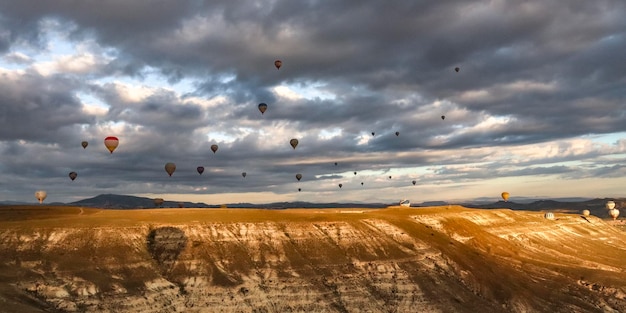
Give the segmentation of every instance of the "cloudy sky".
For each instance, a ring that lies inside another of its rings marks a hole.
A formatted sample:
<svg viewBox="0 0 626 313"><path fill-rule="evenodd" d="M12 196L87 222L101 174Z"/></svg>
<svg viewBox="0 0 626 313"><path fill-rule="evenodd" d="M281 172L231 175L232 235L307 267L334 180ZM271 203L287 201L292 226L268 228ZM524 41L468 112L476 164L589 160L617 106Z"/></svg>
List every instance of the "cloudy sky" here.
<svg viewBox="0 0 626 313"><path fill-rule="evenodd" d="M120 1L68 1L2 0L0 4L0 200L35 201L34 192L40 188L49 192L47 202L70 202L106 193L124 194L209 203L295 201L334 201L395 202L405 197L415 202L430 200L454 201L482 197L497 199L505 189L514 197L626 197L626 4L623 0L439 1ZM106 136L117 136L121 142L112 155L103 144ZM163 168L168 161L178 167L170 178ZM261 101L269 106L263 115L257 108ZM293 150L288 141L297 138L300 144ZM74 182L67 176L72 170L79 174ZM284 63L279 70L273 65L276 58ZM220 147L215 154L210 149L212 143ZM195 170L199 166L206 168L202 176ZM85 150L80 141L89 141Z"/></svg>

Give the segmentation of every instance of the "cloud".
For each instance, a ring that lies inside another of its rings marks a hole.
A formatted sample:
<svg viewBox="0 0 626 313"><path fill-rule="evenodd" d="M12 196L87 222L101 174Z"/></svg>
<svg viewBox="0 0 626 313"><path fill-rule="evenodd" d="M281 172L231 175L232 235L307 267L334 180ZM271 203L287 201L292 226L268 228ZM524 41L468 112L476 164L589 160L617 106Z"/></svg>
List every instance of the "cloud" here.
<svg viewBox="0 0 626 313"><path fill-rule="evenodd" d="M41 3L28 0L0 3L0 168L6 171L0 175L7 198L31 200L34 185L48 184L50 201L93 196L99 193L166 194L181 199L187 194L214 200L223 194L231 200L239 195L250 202L278 199L390 201L420 189L424 198L446 197L446 192L454 192L455 197L479 197L504 183L522 188L515 193L536 192L539 183L557 179L576 185L576 178L589 183L588 195L614 190L599 183L604 179L623 180L625 117L626 67L622 53L626 47L625 2L617 0L583 1L460 1L395 3L338 1L334 2L132 1L72 2L52 0ZM120 147L111 155L102 144L104 136L119 136ZM169 178L162 167L167 162L176 162L177 172ZM80 175L71 185L67 175L73 169ZM295 151L288 145L290 138L301 140ZM263 101L269 109L262 115L256 106ZM303 173L303 182L295 183L294 173ZM272 64L277 58L284 62L279 71ZM207 168L203 176L194 171L198 165ZM210 144L219 144L218 153L210 152ZM81 140L90 141L87 150L80 147ZM304 192L293 193L302 184Z"/></svg>

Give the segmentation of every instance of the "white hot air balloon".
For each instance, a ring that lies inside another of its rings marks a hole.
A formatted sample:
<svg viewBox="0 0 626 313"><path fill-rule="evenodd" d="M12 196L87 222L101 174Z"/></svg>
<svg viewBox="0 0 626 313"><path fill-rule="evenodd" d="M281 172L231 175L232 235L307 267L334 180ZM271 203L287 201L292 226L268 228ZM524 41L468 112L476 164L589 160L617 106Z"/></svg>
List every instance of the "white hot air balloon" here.
<svg viewBox="0 0 626 313"><path fill-rule="evenodd" d="M47 196L47 192L42 190L40 190L35 192L35 196L39 202L39 203L43 203Z"/></svg>
<svg viewBox="0 0 626 313"><path fill-rule="evenodd" d="M610 210L609 211L609 215L614 219L612 220L616 220L619 215L619 213L620 213L618 209L614 208Z"/></svg>
<svg viewBox="0 0 626 313"><path fill-rule="evenodd" d="M609 210L611 210L615 208L615 202L613 201L607 201L605 205L605 207Z"/></svg>
<svg viewBox="0 0 626 313"><path fill-rule="evenodd" d="M590 216L590 211L588 210L583 210L582 212L583 216Z"/></svg>
<svg viewBox="0 0 626 313"><path fill-rule="evenodd" d="M548 212L544 214L544 218L550 220L554 220L555 218L554 213L550 212Z"/></svg>

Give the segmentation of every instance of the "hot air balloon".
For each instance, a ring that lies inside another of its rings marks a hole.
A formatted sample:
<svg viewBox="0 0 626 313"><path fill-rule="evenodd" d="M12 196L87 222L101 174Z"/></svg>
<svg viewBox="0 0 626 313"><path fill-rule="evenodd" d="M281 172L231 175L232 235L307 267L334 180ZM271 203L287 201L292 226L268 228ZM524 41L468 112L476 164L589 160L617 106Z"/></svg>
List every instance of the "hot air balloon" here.
<svg viewBox="0 0 626 313"><path fill-rule="evenodd" d="M416 180L413 180L412 183L414 185L416 185Z"/></svg>
<svg viewBox="0 0 626 313"><path fill-rule="evenodd" d="M455 67L455 71L458 72L459 72L460 68L459 67Z"/></svg>
<svg viewBox="0 0 626 313"><path fill-rule="evenodd" d="M215 154L218 149L218 145L214 144L213 145L212 144L210 148Z"/></svg>
<svg viewBox="0 0 626 313"><path fill-rule="evenodd" d="M375 132L370 133L372 134L373 137L375 134Z"/></svg>
<svg viewBox="0 0 626 313"><path fill-rule="evenodd" d="M343 185L341 183L337 185L340 187L338 188L342 188Z"/></svg>
<svg viewBox="0 0 626 313"><path fill-rule="evenodd" d="M391 177L393 176L388 176L389 179L393 178Z"/></svg>
<svg viewBox="0 0 626 313"><path fill-rule="evenodd" d="M441 118L443 120L445 120L445 115L442 115Z"/></svg>
<svg viewBox="0 0 626 313"><path fill-rule="evenodd" d="M588 210L583 210L582 212L583 216L590 216L590 211Z"/></svg>
<svg viewBox="0 0 626 313"><path fill-rule="evenodd" d="M290 141L290 145L294 148L292 149L295 149L299 142L298 140L294 138L295 139L291 139Z"/></svg>
<svg viewBox="0 0 626 313"><path fill-rule="evenodd" d="M164 169L165 167L165 171L170 175L168 176L172 176L172 175L176 169L176 165L174 163L170 162L168 163L166 163Z"/></svg>
<svg viewBox="0 0 626 313"><path fill-rule="evenodd" d="M503 192L502 191L501 196L504 201L508 201L510 195L509 192Z"/></svg>
<svg viewBox="0 0 626 313"><path fill-rule="evenodd" d="M106 147L110 152L112 154L119 144L119 140L118 138L113 136L109 136L104 139L104 143Z"/></svg>
<svg viewBox="0 0 626 313"><path fill-rule="evenodd" d="M179 208L184 208L184 203L183 202L179 202L178 205Z"/></svg>
<svg viewBox="0 0 626 313"><path fill-rule="evenodd" d="M554 214L552 212L548 212L544 214L544 218L550 220L554 220L555 218Z"/></svg>
<svg viewBox="0 0 626 313"><path fill-rule="evenodd" d="M247 174L246 172L242 172L241 176L242 175L244 178L248 175Z"/></svg>
<svg viewBox="0 0 626 313"><path fill-rule="evenodd" d="M274 64L277 69L281 69L280 68L282 65L282 61L280 60L275 60Z"/></svg>
<svg viewBox="0 0 626 313"><path fill-rule="evenodd" d="M73 171L69 173L69 176L72 181L74 181L76 178L77 177L77 173Z"/></svg>
<svg viewBox="0 0 626 313"><path fill-rule="evenodd" d="M364 183L362 181L361 183L362 187Z"/></svg>
<svg viewBox="0 0 626 313"><path fill-rule="evenodd" d="M298 188L299 193L301 190L301 188Z"/></svg>
<svg viewBox="0 0 626 313"><path fill-rule="evenodd" d="M82 140L81 145L84 149L88 146L88 142L87 141L83 141Z"/></svg>
<svg viewBox="0 0 626 313"><path fill-rule="evenodd" d="M613 218L613 220L616 220L619 215L620 211L618 209L614 208L610 210L609 211L609 216Z"/></svg>
<svg viewBox="0 0 626 313"><path fill-rule="evenodd" d="M154 201L155 206L160 206L164 203L164 199L160 198L156 198L152 201Z"/></svg>
<svg viewBox="0 0 626 313"><path fill-rule="evenodd" d="M42 190L38 190L40 191L36 191L35 194L36 199L38 200L40 204L45 200L47 196L47 192Z"/></svg>
<svg viewBox="0 0 626 313"><path fill-rule="evenodd" d="M399 136L399 132L397 130L395 133L396 136Z"/></svg>
<svg viewBox="0 0 626 313"><path fill-rule="evenodd" d="M357 172L355 170L354 175L357 175Z"/></svg>
<svg viewBox="0 0 626 313"><path fill-rule="evenodd" d="M334 162L334 165L337 166L339 164L336 162Z"/></svg>
<svg viewBox="0 0 626 313"><path fill-rule="evenodd" d="M267 106L268 107L266 103L260 103L258 106L259 111L263 114L265 114L263 113L267 110Z"/></svg>
<svg viewBox="0 0 626 313"><path fill-rule="evenodd" d="M613 210L611 209L615 208L615 202L613 201L607 201L605 205L605 207L609 210Z"/></svg>
<svg viewBox="0 0 626 313"><path fill-rule="evenodd" d="M200 174L202 174L204 171L204 167L202 166L198 166L197 168L197 172Z"/></svg>
<svg viewBox="0 0 626 313"><path fill-rule="evenodd" d="M303 175L299 173L297 175L296 173L296 178L299 182L301 180L302 176Z"/></svg>

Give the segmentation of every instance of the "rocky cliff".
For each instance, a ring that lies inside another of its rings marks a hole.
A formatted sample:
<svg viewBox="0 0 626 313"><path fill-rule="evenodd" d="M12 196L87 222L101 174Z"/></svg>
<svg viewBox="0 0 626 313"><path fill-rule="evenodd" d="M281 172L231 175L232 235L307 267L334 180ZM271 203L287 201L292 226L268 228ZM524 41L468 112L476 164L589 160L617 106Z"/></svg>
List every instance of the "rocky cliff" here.
<svg viewBox="0 0 626 313"><path fill-rule="evenodd" d="M263 210L178 209L117 211L63 207L9 207L0 209L0 311L5 312L581 312L626 312L626 233L599 218L557 213L555 220L547 220L538 212L469 209L452 206L426 208L349 209Z"/></svg>

